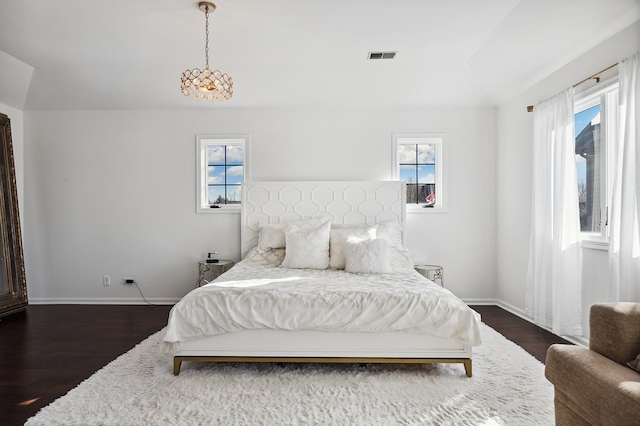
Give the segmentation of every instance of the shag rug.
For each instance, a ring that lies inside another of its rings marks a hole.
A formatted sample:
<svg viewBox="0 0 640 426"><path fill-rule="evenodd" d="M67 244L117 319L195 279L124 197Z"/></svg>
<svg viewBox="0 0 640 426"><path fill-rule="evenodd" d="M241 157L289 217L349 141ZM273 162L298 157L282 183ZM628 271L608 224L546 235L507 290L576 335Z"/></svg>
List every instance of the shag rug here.
<svg viewBox="0 0 640 426"><path fill-rule="evenodd" d="M483 324L483 345L474 348L473 378L466 377L462 364L417 365L413 364L380 365L372 364L249 364L183 363L179 377L172 374L172 357L160 352L160 343L163 331L154 334L29 419L26 425L343 425L553 425L553 387L544 377L544 365L494 330Z"/></svg>

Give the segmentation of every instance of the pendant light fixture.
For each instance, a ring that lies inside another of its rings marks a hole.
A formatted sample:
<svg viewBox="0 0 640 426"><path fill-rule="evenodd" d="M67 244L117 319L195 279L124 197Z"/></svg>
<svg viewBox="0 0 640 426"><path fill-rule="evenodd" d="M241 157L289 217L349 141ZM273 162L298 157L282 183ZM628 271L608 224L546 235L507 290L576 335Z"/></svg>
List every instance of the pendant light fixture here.
<svg viewBox="0 0 640 426"><path fill-rule="evenodd" d="M204 101L221 101L230 99L233 94L233 80L229 75L218 70L212 71L209 67L209 14L214 12L216 8L215 4L208 2L200 2L199 7L205 14L206 24L205 28L206 36L205 52L206 60L206 65L203 71L197 68L184 71L181 78L181 88L182 92L185 96Z"/></svg>

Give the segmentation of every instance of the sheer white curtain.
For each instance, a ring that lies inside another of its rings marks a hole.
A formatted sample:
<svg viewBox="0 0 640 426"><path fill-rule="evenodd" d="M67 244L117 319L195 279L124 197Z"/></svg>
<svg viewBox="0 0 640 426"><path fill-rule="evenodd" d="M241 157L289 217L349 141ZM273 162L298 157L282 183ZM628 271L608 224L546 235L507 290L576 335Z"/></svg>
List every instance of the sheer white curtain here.
<svg viewBox="0 0 640 426"><path fill-rule="evenodd" d="M555 333L561 335L582 335L581 318L581 255L578 192L575 157L574 122L574 92L571 88L534 107L533 174L532 221L530 241L529 268L527 282L526 312L533 318L535 323L551 329Z"/></svg>
<svg viewBox="0 0 640 426"><path fill-rule="evenodd" d="M619 62L619 121L615 152L614 181L611 208L609 254L610 272L609 297L611 301L625 301L640 302L640 235L638 223L640 200L640 133L638 127L640 119L638 105L640 101L640 92L638 87L640 51L631 57Z"/></svg>

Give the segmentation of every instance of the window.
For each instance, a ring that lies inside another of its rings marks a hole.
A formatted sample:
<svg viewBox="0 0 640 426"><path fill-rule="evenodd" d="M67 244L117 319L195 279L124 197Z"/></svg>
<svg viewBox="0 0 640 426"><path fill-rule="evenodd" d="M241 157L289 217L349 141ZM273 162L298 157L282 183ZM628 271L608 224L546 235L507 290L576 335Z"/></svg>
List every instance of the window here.
<svg viewBox="0 0 640 426"><path fill-rule="evenodd" d="M611 190L613 181L612 174L613 168L610 162L613 158L613 144L615 140L618 98L618 83L616 78L597 85L585 92L577 95L574 107L575 147L575 153L579 199L580 221L583 242L583 246L594 248L606 248L608 241L608 206L611 199Z"/></svg>
<svg viewBox="0 0 640 426"><path fill-rule="evenodd" d="M443 162L443 135L393 135L394 155L393 168L394 178L406 182L408 211L444 211L444 202L445 196L443 172L442 166Z"/></svg>
<svg viewBox="0 0 640 426"><path fill-rule="evenodd" d="M249 164L248 160L249 140L249 135L220 136L198 135L196 139L197 165L197 212L202 213L239 211L241 199L241 183L249 178Z"/></svg>

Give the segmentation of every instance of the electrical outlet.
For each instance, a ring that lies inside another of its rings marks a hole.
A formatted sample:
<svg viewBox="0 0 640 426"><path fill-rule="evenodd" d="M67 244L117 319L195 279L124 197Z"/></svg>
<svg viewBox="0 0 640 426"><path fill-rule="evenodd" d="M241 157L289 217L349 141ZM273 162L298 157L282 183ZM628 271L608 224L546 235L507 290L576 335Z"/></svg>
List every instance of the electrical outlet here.
<svg viewBox="0 0 640 426"><path fill-rule="evenodd" d="M110 286L110 276L105 276L107 275L103 276L103 286Z"/></svg>
<svg viewBox="0 0 640 426"><path fill-rule="evenodd" d="M135 284L135 281L133 277L124 277L123 280L123 284L127 285L134 284Z"/></svg>

